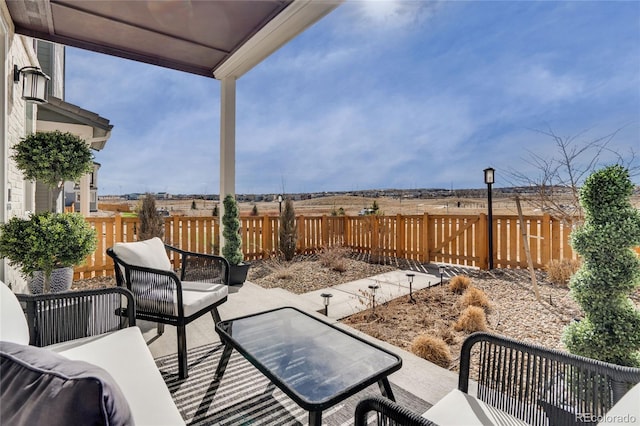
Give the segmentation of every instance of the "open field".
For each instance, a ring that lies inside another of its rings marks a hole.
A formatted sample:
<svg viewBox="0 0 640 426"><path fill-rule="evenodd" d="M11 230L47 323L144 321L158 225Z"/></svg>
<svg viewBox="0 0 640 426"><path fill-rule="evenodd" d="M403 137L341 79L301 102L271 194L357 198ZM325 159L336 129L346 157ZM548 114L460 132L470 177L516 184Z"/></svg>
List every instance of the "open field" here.
<svg viewBox="0 0 640 426"><path fill-rule="evenodd" d="M372 206L375 200L383 214L388 215L403 214L407 215L432 214L467 214L471 215L487 212L487 200L483 198L468 198L458 197L415 199L402 199L386 197L364 197L344 195L338 195L310 199L293 201L296 214L313 216L322 215L330 215L342 207L346 215L356 215L364 208ZM197 199L186 199L182 200L156 200L157 208L165 209L172 215L199 216L206 216L212 214L216 201ZM278 215L279 206L277 201L262 201L258 202L240 202L239 207L242 215L250 215L255 205L259 215ZM494 196L493 203L493 214L518 214L514 197ZM110 200L103 203L112 205L119 204L126 206L133 212L142 201ZM529 203L522 201L523 214L541 214ZM640 196L634 196L631 201L636 207L640 207ZM99 212L94 215L109 215L113 212ZM192 204L195 200L196 209L192 209Z"/></svg>

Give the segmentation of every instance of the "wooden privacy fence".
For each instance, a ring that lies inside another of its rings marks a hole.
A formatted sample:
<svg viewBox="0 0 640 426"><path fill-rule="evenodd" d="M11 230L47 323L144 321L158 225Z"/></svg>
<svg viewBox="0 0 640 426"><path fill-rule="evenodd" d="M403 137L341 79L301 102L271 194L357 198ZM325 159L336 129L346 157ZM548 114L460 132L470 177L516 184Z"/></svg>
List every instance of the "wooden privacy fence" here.
<svg viewBox="0 0 640 426"><path fill-rule="evenodd" d="M405 258L423 263L436 262L487 269L488 265L488 223L486 215L422 215L373 216L297 216L298 253L312 253L324 247L343 245L357 252L369 254L374 260L389 257ZM493 259L495 268L527 268L523 233L523 227L528 240L534 267L543 268L552 260L576 258L569 244L571 224L564 223L546 214L542 216L523 216L522 224L517 215L493 215ZM115 243L135 241L138 219L118 216L86 219L97 232L98 244L96 252L88 258L85 264L75 269L75 279L113 275L113 264L105 251ZM207 253L218 253L219 241L219 225L216 217L197 217L175 216L165 218L165 242L185 250ZM245 259L250 260L270 257L278 251L279 218L275 216L241 216L241 230ZM177 268L179 259L172 259Z"/></svg>

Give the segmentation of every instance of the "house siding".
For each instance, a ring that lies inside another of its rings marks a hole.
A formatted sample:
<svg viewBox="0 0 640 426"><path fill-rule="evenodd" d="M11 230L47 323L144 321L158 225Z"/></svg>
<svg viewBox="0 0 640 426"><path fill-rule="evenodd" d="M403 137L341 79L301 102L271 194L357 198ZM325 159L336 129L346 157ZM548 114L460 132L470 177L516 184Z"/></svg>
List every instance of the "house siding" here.
<svg viewBox="0 0 640 426"><path fill-rule="evenodd" d="M3 169L0 174L1 184L0 207L3 211L0 219L4 222L9 220L13 217L23 217L27 214L25 206L30 205L34 195L33 185L24 181L22 173L11 158L13 146L19 142L27 133L33 131L35 127L35 106L28 104L21 99L21 83L13 84L13 69L14 63L19 68L38 65L33 40L13 34L13 25L6 10L6 6L3 2L0 7L0 34L2 45L0 55L5 67L3 71L3 81L8 82L0 93L3 98L0 107L3 122L0 131L0 141L3 160L1 164ZM18 270L8 265L7 260L3 259L0 262L0 280L11 286L16 292L27 292L26 282Z"/></svg>

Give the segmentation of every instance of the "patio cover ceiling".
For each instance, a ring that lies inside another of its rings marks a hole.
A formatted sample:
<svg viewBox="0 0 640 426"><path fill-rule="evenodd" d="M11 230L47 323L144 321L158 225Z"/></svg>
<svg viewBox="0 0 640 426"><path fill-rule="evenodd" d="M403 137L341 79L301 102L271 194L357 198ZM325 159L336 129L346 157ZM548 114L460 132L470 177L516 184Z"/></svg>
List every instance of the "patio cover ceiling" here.
<svg viewBox="0 0 640 426"><path fill-rule="evenodd" d="M16 33L53 42L214 78L239 77L309 26L335 8L340 1L296 0L213 0L209 1L157 0L116 1L104 0L7 0L6 4L13 21Z"/></svg>

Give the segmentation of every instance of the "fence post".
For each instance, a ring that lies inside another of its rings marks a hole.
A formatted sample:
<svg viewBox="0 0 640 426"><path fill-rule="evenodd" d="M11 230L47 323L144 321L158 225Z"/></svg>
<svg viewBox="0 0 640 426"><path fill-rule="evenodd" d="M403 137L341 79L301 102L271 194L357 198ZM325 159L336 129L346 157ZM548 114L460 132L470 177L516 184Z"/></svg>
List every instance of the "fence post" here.
<svg viewBox="0 0 640 426"><path fill-rule="evenodd" d="M326 215L322 215L321 223L322 229L322 240L320 243L320 247L328 247L334 245L329 243L329 221L327 216Z"/></svg>
<svg viewBox="0 0 640 426"><path fill-rule="evenodd" d="M269 215L263 216L262 235L262 241L263 251L262 249L263 258L269 258L273 250L273 237L272 233L271 220Z"/></svg>
<svg viewBox="0 0 640 426"><path fill-rule="evenodd" d="M560 220L556 218L552 218L552 223L551 230L552 234L551 239L551 256L550 260L560 260L561 253L560 248L561 229L561 225Z"/></svg>
<svg viewBox="0 0 640 426"><path fill-rule="evenodd" d="M395 256L401 258L405 256L406 239L406 229L404 217L403 215L398 213L396 217L396 239Z"/></svg>
<svg viewBox="0 0 640 426"><path fill-rule="evenodd" d="M297 251L303 253L306 249L306 245L305 224L305 220L304 215L299 215L296 220L297 230Z"/></svg>
<svg viewBox="0 0 640 426"><path fill-rule="evenodd" d="M124 242L123 237L124 233L123 231L122 216L118 212L115 216L115 228L114 230L115 242Z"/></svg>
<svg viewBox="0 0 640 426"><path fill-rule="evenodd" d="M370 253L372 257L374 262L380 262L381 260L380 246L379 235L379 220L378 216L374 215L369 215L372 224L371 229L371 242Z"/></svg>
<svg viewBox="0 0 640 426"><path fill-rule="evenodd" d="M573 251L572 247L570 243L570 238L572 230L573 225L573 221L569 222L570 221L566 221L563 225L563 229L562 236L563 239L562 244L563 250L563 254L562 259L573 259Z"/></svg>
<svg viewBox="0 0 640 426"><path fill-rule="evenodd" d="M343 215L343 228L344 232L343 239L343 246L352 248L353 244L352 243L350 225L349 216L345 215L344 217Z"/></svg>
<svg viewBox="0 0 640 426"><path fill-rule="evenodd" d="M550 232L551 221L549 213L544 213L542 218L541 225L541 263L547 266L551 259L550 250L551 245Z"/></svg>
<svg viewBox="0 0 640 426"><path fill-rule="evenodd" d="M430 252L431 248L429 242L430 238L429 225L429 217L428 213L424 213L422 220L422 260L421 258L422 263L430 263Z"/></svg>
<svg viewBox="0 0 640 426"><path fill-rule="evenodd" d="M480 213L479 218L478 225L476 233L476 239L477 243L476 246L478 262L478 267L483 270L488 270L488 216L484 213Z"/></svg>

